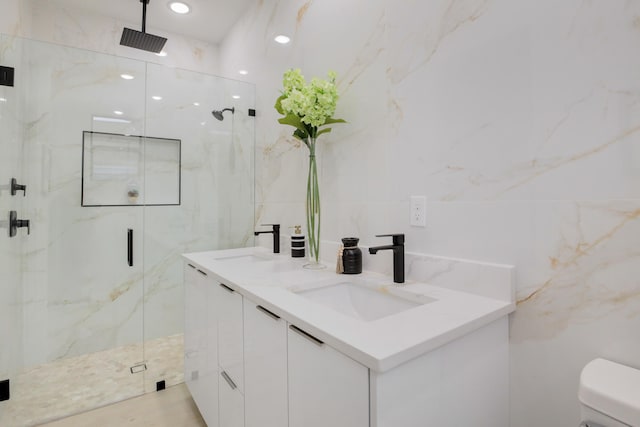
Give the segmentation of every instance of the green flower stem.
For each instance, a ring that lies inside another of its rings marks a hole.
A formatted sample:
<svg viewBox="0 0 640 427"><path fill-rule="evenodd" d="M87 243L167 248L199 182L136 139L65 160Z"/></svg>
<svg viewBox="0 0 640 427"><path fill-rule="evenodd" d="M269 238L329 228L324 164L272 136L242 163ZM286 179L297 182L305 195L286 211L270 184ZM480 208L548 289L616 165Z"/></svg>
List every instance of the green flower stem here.
<svg viewBox="0 0 640 427"><path fill-rule="evenodd" d="M320 232L320 202L317 166L315 152L315 139L310 137L308 145L310 150L307 186L306 215L310 255L317 263L319 260Z"/></svg>

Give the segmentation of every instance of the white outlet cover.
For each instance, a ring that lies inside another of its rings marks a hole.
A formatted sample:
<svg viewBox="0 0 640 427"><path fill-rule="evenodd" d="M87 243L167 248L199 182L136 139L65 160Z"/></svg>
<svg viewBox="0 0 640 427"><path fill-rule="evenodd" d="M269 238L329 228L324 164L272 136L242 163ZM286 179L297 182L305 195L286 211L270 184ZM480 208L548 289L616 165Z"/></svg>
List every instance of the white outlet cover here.
<svg viewBox="0 0 640 427"><path fill-rule="evenodd" d="M410 201L410 225L420 227L426 227L426 196L411 196Z"/></svg>

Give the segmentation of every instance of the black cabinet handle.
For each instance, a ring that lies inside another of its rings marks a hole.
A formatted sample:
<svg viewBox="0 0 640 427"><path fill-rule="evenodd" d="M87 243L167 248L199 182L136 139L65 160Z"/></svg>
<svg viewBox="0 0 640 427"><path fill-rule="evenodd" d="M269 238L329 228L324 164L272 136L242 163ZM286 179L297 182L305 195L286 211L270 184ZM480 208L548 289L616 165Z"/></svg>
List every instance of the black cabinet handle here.
<svg viewBox="0 0 640 427"><path fill-rule="evenodd" d="M196 268L195 266L191 264L186 264L193 269L197 269Z"/></svg>
<svg viewBox="0 0 640 427"><path fill-rule="evenodd" d="M312 335L299 328L294 325L290 325L289 328L297 333L315 344L319 346L321 346L325 343Z"/></svg>
<svg viewBox="0 0 640 427"><path fill-rule="evenodd" d="M219 286L231 293L235 293L235 290L231 288L224 284L220 283Z"/></svg>
<svg viewBox="0 0 640 427"><path fill-rule="evenodd" d="M275 320L279 320L280 318L280 316L279 316L267 309L260 305L257 305L256 308L257 309Z"/></svg>
<svg viewBox="0 0 640 427"><path fill-rule="evenodd" d="M128 229L127 234L127 258L128 264L131 268L133 265L133 231L132 229Z"/></svg>
<svg viewBox="0 0 640 427"><path fill-rule="evenodd" d="M199 273L204 276L208 276L206 275L208 274L203 271L199 269L197 269L198 273Z"/></svg>

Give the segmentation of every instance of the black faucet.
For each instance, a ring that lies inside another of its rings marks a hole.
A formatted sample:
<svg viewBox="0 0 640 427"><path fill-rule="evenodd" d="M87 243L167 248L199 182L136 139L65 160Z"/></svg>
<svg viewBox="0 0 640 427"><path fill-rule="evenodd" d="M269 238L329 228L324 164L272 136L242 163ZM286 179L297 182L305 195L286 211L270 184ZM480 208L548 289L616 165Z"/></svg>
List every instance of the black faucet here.
<svg viewBox="0 0 640 427"><path fill-rule="evenodd" d="M253 235L257 236L260 234L273 234L273 253L280 253L280 224L260 224L263 226L272 226L272 231L255 231Z"/></svg>
<svg viewBox="0 0 640 427"><path fill-rule="evenodd" d="M376 235L376 237L392 237L392 245L378 246L369 248L369 254L375 254L380 250L393 250L393 274L395 283L404 283L404 246L405 238L404 234L386 234L384 235Z"/></svg>

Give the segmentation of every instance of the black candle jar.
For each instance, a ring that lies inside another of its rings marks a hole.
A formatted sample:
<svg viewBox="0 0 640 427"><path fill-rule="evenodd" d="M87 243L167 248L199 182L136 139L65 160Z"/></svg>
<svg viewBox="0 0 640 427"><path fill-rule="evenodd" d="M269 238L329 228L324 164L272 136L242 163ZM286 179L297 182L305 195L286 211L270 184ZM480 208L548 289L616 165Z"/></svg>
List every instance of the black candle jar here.
<svg viewBox="0 0 640 427"><path fill-rule="evenodd" d="M357 246L359 239L355 237L349 237L347 238L342 238L342 242L344 247L342 252L343 272L345 274L360 274L362 271L362 250Z"/></svg>

